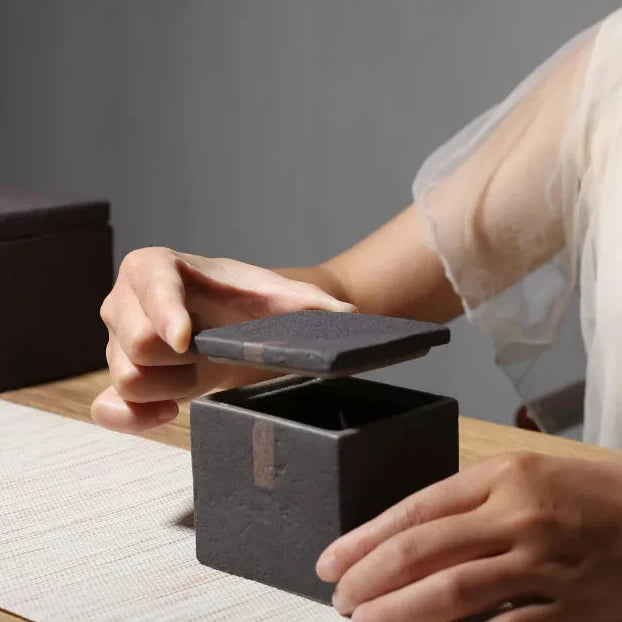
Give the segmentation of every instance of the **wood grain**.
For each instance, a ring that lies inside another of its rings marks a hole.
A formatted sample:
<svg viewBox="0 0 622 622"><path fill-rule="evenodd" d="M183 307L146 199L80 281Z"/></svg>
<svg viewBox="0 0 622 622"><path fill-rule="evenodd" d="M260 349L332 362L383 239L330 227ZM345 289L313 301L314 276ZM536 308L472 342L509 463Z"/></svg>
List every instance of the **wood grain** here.
<svg viewBox="0 0 622 622"><path fill-rule="evenodd" d="M601 448L544 434L537 433L466 417L460 417L460 441L461 467L480 461L485 458L499 453L521 450L526 450L562 456L592 458L622 456L622 452L615 452ZM8 392L0 393L0 398L91 423L90 412L90 405L96 395L109 384L109 373L104 370L69 379ZM189 450L189 404L182 404L178 418L174 422L158 428L141 433L141 436L181 448Z"/></svg>
<svg viewBox="0 0 622 622"><path fill-rule="evenodd" d="M83 421L93 423L90 414L90 405L98 393L109 385L109 375L106 369L65 380L39 385L18 390L0 393L0 398ZM181 448L189 450L189 404L182 404L179 415L175 421L169 424L143 432L141 436Z"/></svg>
<svg viewBox="0 0 622 622"><path fill-rule="evenodd" d="M592 459L622 457L622 453L552 436L518 429L461 416L460 421L460 460L461 468L500 453L523 450L562 456ZM0 393L0 398L72 418L92 423L90 416L90 405L97 394L109 384L108 371L99 371L73 378L8 392ZM184 449L190 449L189 418L188 404L183 404L177 419L171 423L140 434L144 437ZM0 609L0 622L13 622L25 619Z"/></svg>

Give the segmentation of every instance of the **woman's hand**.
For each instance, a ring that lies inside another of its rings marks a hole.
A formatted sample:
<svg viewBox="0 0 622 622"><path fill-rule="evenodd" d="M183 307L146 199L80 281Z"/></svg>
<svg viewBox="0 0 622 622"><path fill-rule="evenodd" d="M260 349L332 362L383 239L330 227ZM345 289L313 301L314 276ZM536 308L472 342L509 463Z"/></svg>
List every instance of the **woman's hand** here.
<svg viewBox="0 0 622 622"><path fill-rule="evenodd" d="M337 540L321 555L316 568L323 581L338 582L333 601L336 608L357 622L451 622L495 608L507 602L534 603L495 615L494 622L619 622L622 618L622 462L596 462L521 453L494 457L407 498L373 520Z"/></svg>
<svg viewBox="0 0 622 622"><path fill-rule="evenodd" d="M354 306L337 300L315 285L287 278L275 272L228 259L213 259L180 253L164 248L147 248L131 252L123 261L114 287L102 306L101 315L109 330L109 341L106 352L113 384L95 399L91 410L94 420L104 426L120 431L135 432L173 420L178 411L177 400L193 398L212 389L240 385L266 377L265 372L217 364L188 352L192 331L305 309L322 309L343 312L354 311Z"/></svg>

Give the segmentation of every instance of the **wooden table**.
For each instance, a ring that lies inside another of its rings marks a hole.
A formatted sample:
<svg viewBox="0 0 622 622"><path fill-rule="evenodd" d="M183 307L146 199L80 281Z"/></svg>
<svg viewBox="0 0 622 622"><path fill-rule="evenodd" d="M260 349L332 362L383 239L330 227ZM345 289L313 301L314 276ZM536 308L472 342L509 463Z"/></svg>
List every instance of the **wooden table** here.
<svg viewBox="0 0 622 622"><path fill-rule="evenodd" d="M525 450L561 456L591 458L622 456L622 452L617 452L568 440L465 417L460 417L460 460L461 468L493 455L510 451ZM74 378L19 390L0 393L0 398L84 421L90 422L90 405L94 397L110 383L107 371L99 371ZM177 419L172 423L143 433L142 436L184 449L190 449L188 405L183 405ZM0 609L0 622L24 620L18 616Z"/></svg>

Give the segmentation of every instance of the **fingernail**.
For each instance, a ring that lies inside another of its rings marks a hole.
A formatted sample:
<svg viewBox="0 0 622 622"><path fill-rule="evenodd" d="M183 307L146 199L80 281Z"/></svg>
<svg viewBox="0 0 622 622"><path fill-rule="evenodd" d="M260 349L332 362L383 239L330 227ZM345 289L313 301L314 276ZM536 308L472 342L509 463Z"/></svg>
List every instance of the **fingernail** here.
<svg viewBox="0 0 622 622"><path fill-rule="evenodd" d="M351 304L337 299L333 299L332 309L337 312L351 313L355 313L357 310L355 306Z"/></svg>
<svg viewBox="0 0 622 622"><path fill-rule="evenodd" d="M345 601L338 589L337 585L335 589L332 596L332 606L342 615L348 615L352 612L352 608L349 603Z"/></svg>
<svg viewBox="0 0 622 622"><path fill-rule="evenodd" d="M157 421L160 423L167 423L173 420L177 416L178 412L178 407L175 402L171 402L161 406L156 417Z"/></svg>
<svg viewBox="0 0 622 622"><path fill-rule="evenodd" d="M166 332L166 339L169 345L178 353L184 353L188 346L188 325L186 321L180 318L171 322L168 326Z"/></svg>
<svg viewBox="0 0 622 622"><path fill-rule="evenodd" d="M339 577L339 571L337 559L334 554L321 555L316 566L316 571L320 579L326 582L335 582Z"/></svg>
<svg viewBox="0 0 622 622"><path fill-rule="evenodd" d="M342 303L342 312L349 313L357 313L358 309L353 305L349 303Z"/></svg>
<svg viewBox="0 0 622 622"><path fill-rule="evenodd" d="M339 611L340 611L339 606L341 604L339 601L339 597L337 587L336 587L333 593L331 598L332 606Z"/></svg>
<svg viewBox="0 0 622 622"><path fill-rule="evenodd" d="M356 609L353 614L351 618L351 622L363 622L365 621L365 617L361 610L360 609Z"/></svg>

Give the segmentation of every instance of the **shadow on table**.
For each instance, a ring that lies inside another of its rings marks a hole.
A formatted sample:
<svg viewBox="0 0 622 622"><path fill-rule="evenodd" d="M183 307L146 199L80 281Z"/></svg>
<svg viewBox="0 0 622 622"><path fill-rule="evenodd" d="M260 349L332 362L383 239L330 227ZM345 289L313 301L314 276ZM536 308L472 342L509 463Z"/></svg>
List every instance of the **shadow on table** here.
<svg viewBox="0 0 622 622"><path fill-rule="evenodd" d="M195 525L194 510L192 510L185 512L179 516L174 520L172 524L176 526L183 527L189 529L194 530Z"/></svg>
<svg viewBox="0 0 622 622"><path fill-rule="evenodd" d="M457 622L486 622L492 620L497 616L512 609L511 605L505 605L496 610L464 619ZM194 510L192 509L185 512L174 519L172 524L176 526L182 527L187 529L194 530L195 526L195 521Z"/></svg>

